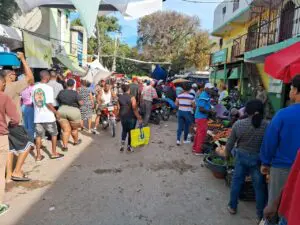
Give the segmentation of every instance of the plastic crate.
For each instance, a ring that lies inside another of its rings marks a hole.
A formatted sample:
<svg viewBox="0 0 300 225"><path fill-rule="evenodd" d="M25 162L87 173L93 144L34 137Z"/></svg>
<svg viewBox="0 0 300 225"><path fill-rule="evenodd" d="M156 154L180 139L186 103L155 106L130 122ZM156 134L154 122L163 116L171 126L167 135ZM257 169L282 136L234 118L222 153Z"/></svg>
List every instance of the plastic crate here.
<svg viewBox="0 0 300 225"><path fill-rule="evenodd" d="M11 66L20 67L20 61L15 53L5 52L0 52L0 66Z"/></svg>

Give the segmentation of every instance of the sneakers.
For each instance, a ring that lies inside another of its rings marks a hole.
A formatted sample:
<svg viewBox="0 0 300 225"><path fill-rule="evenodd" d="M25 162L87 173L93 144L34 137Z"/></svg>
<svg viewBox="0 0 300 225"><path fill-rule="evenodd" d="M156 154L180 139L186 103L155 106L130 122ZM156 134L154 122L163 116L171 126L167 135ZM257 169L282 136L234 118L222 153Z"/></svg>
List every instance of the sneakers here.
<svg viewBox="0 0 300 225"><path fill-rule="evenodd" d="M134 152L133 148L129 145L127 148L127 151L130 152Z"/></svg>
<svg viewBox="0 0 300 225"><path fill-rule="evenodd" d="M184 144L190 144L192 142L190 140L186 140L185 142L184 140Z"/></svg>
<svg viewBox="0 0 300 225"><path fill-rule="evenodd" d="M125 142L123 140L121 143L120 152L124 152L125 148Z"/></svg>
<svg viewBox="0 0 300 225"><path fill-rule="evenodd" d="M5 204L0 204L0 216L1 216L7 212L8 212L9 208L9 205Z"/></svg>
<svg viewBox="0 0 300 225"><path fill-rule="evenodd" d="M96 135L100 134L95 127L92 131L93 133L94 134L98 134Z"/></svg>

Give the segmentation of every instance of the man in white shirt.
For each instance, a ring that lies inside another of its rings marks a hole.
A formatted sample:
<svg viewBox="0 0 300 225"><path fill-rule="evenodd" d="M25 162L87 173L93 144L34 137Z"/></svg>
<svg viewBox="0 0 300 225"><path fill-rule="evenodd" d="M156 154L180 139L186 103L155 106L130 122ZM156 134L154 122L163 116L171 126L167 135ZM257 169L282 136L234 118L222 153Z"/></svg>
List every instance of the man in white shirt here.
<svg viewBox="0 0 300 225"><path fill-rule="evenodd" d="M57 99L58 94L64 89L62 85L63 84L58 83L57 80L57 73L53 70L51 71L50 72L50 82L49 80L48 85L52 87L54 92L54 101L53 106L57 109L59 105L56 99Z"/></svg>
<svg viewBox="0 0 300 225"><path fill-rule="evenodd" d="M33 89L32 93L34 106L34 118L36 137L37 161L41 161L44 157L42 156L40 151L42 142L42 139L47 131L50 134L52 142L52 150L51 159L55 159L63 157L63 155L56 152L56 148L58 131L57 130L56 118L59 119L60 117L59 113L56 110L53 105L54 103L54 91L52 87L47 84L49 82L50 76L49 72L43 69L40 73L41 82L36 84Z"/></svg>

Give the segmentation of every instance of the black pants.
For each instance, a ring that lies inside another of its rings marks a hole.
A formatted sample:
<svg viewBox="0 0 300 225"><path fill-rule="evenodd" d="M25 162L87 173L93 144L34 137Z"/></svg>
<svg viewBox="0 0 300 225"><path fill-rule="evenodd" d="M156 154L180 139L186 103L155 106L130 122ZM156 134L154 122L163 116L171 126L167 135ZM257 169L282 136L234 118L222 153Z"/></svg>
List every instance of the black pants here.
<svg viewBox="0 0 300 225"><path fill-rule="evenodd" d="M128 145L131 145L131 138L130 131L134 129L135 129L137 120L135 119L128 119L124 120L121 120L122 128L122 142L125 142L126 140L127 134L128 136Z"/></svg>

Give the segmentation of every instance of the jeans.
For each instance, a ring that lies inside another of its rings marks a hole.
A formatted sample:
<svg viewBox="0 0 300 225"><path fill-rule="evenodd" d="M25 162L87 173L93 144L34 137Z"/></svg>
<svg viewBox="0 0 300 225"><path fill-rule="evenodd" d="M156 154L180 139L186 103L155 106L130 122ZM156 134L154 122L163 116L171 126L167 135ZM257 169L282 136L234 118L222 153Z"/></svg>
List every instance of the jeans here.
<svg viewBox="0 0 300 225"><path fill-rule="evenodd" d="M288 221L286 219L282 218L281 219L278 225L288 225Z"/></svg>
<svg viewBox="0 0 300 225"><path fill-rule="evenodd" d="M267 202L266 185L263 175L260 173L260 169L259 154L253 153L248 153L244 151L237 149L236 154L236 159L235 168L232 180L229 206L233 209L237 210L238 201L241 189L244 183L246 175L250 174L252 179L254 190L255 188L256 205L256 209L257 217L263 218L263 211L265 207Z"/></svg>
<svg viewBox="0 0 300 225"><path fill-rule="evenodd" d="M144 116L143 121L145 126L147 126L148 125L151 114L152 108L152 101L150 101L144 100L143 105L143 110Z"/></svg>
<svg viewBox="0 0 300 225"><path fill-rule="evenodd" d="M186 141L188 136L190 127L192 123L192 115L190 111L183 111L179 110L178 113L178 125L177 136L177 140L179 141L181 140L181 136L183 129L184 131L184 141Z"/></svg>
<svg viewBox="0 0 300 225"><path fill-rule="evenodd" d="M122 121L121 119L122 128L122 132L121 139L122 137L122 142L126 142L125 141L128 134L128 146L132 145L131 144L131 136L130 131L133 129L135 129L137 120L135 119L127 119L129 120L124 120Z"/></svg>
<svg viewBox="0 0 300 225"><path fill-rule="evenodd" d="M196 119L197 128L196 130L196 134L194 140L193 151L197 153L203 153L202 148L202 146L205 141L207 133L208 126L207 121L207 119Z"/></svg>
<svg viewBox="0 0 300 225"><path fill-rule="evenodd" d="M33 106L30 106L22 105L22 110L23 120L24 126L26 130L32 139L34 139L34 133L35 129L34 120L34 110Z"/></svg>

